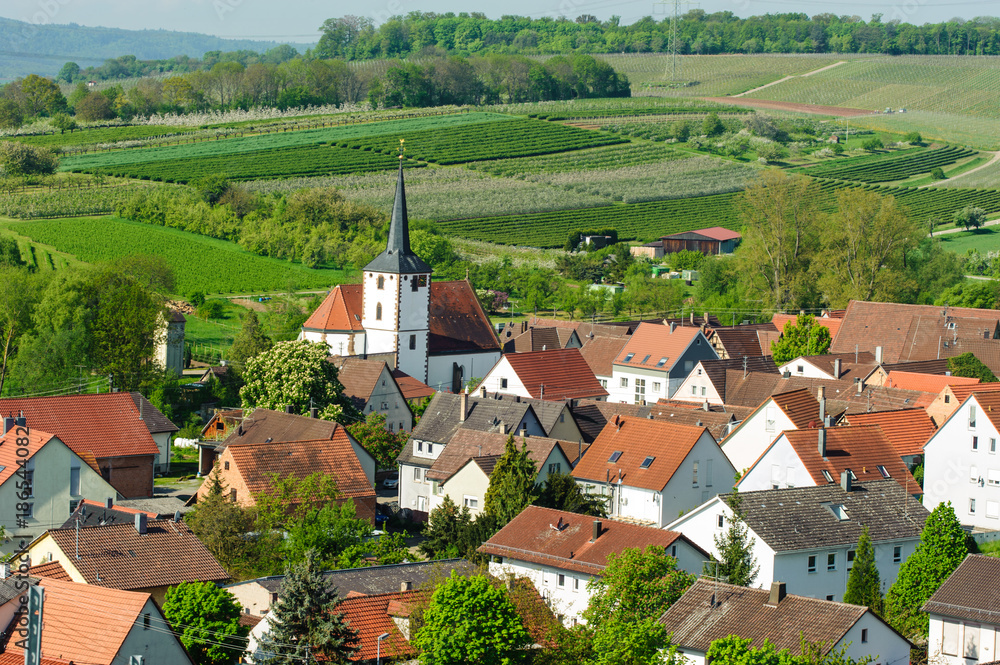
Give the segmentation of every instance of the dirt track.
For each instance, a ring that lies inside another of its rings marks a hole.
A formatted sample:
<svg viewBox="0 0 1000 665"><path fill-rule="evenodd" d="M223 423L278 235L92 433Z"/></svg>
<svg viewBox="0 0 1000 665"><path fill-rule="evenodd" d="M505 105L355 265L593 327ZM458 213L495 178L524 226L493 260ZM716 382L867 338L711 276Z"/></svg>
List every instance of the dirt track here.
<svg viewBox="0 0 1000 665"><path fill-rule="evenodd" d="M851 117L867 115L871 115L875 112L870 110L841 107L806 104L736 97L703 97L706 101L757 108L808 113L844 117Z"/></svg>

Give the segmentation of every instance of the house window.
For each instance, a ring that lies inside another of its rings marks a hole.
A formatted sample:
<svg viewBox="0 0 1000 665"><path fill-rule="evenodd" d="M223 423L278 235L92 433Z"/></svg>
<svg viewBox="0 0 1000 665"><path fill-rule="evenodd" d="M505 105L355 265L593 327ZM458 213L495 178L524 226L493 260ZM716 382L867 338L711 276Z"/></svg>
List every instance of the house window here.
<svg viewBox="0 0 1000 665"><path fill-rule="evenodd" d="M706 394L706 386L701 386L701 396L705 396Z"/></svg>
<svg viewBox="0 0 1000 665"><path fill-rule="evenodd" d="M989 451L991 454L995 454L997 449L997 442L996 438L990 438L990 442Z"/></svg>
<svg viewBox="0 0 1000 665"><path fill-rule="evenodd" d="M412 333L409 337L409 349L411 350L415 350L416 348L416 335Z"/></svg>
<svg viewBox="0 0 1000 665"><path fill-rule="evenodd" d="M970 483L977 483L979 479L978 470L976 466L970 466Z"/></svg>
<svg viewBox="0 0 1000 665"><path fill-rule="evenodd" d="M565 587L565 575L561 573L557 575L557 586L561 588Z"/></svg>
<svg viewBox="0 0 1000 665"><path fill-rule="evenodd" d="M148 613L144 613L143 616L143 628L144 630L148 630L150 626L150 614Z"/></svg>
<svg viewBox="0 0 1000 665"><path fill-rule="evenodd" d="M692 482L693 486L698 487L698 482L699 462L694 459L692 467Z"/></svg>
<svg viewBox="0 0 1000 665"><path fill-rule="evenodd" d="M413 480L418 483L422 481L422 469L419 467L415 467L413 475Z"/></svg>
<svg viewBox="0 0 1000 665"><path fill-rule="evenodd" d="M628 353L625 358L623 362L628 363L631 361L635 354L633 353Z"/></svg>
<svg viewBox="0 0 1000 665"><path fill-rule="evenodd" d="M645 400L645 379L635 379L635 388L634 401L637 405Z"/></svg>
<svg viewBox="0 0 1000 665"><path fill-rule="evenodd" d="M70 496L80 496L81 492L80 483L80 466L72 466L70 469Z"/></svg>
<svg viewBox="0 0 1000 665"><path fill-rule="evenodd" d="M966 623L964 633L965 633L964 654L966 659L978 660L979 655L980 628L979 624L972 624Z"/></svg>
<svg viewBox="0 0 1000 665"><path fill-rule="evenodd" d="M230 498L231 502L236 503L237 501L237 490L235 489L231 489L230 492Z"/></svg>
<svg viewBox="0 0 1000 665"><path fill-rule="evenodd" d="M648 469L654 460L655 460L655 456L647 456L640 465L640 469Z"/></svg>
<svg viewBox="0 0 1000 665"><path fill-rule="evenodd" d="M969 418L968 425L969 429L974 429L976 426L976 405L970 405L969 410Z"/></svg>
<svg viewBox="0 0 1000 665"><path fill-rule="evenodd" d="M550 463L548 466L548 474L558 473L562 472L561 471L561 463Z"/></svg>
<svg viewBox="0 0 1000 665"><path fill-rule="evenodd" d="M652 385L652 391L655 393L659 393L661 390L661 383L659 382L653 382Z"/></svg>
<svg viewBox="0 0 1000 665"><path fill-rule="evenodd" d="M411 291L415 293L418 289L418 281L416 276L415 275L411 281Z"/></svg>
<svg viewBox="0 0 1000 665"><path fill-rule="evenodd" d="M429 455L433 454L433 444L429 442L428 441L427 448L427 452Z"/></svg>
<svg viewBox="0 0 1000 665"><path fill-rule="evenodd" d="M671 548L671 556L676 559L677 553L677 549L676 545L672 545Z"/></svg>
<svg viewBox="0 0 1000 665"><path fill-rule="evenodd" d="M797 373L800 374L804 373L804 366L802 365L798 365L797 368Z"/></svg>
<svg viewBox="0 0 1000 665"><path fill-rule="evenodd" d="M829 553L828 558L827 567L828 571L836 571L836 553Z"/></svg>
<svg viewBox="0 0 1000 665"><path fill-rule="evenodd" d="M717 516L717 528L724 528L725 520L725 516L721 514Z"/></svg>
<svg viewBox="0 0 1000 665"><path fill-rule="evenodd" d="M807 568L808 573L817 573L817 566L816 555L811 555L808 557Z"/></svg>
<svg viewBox="0 0 1000 665"><path fill-rule="evenodd" d="M608 383L607 379L600 379L600 383L602 387L602 388L607 389L608 385Z"/></svg>
<svg viewBox="0 0 1000 665"><path fill-rule="evenodd" d="M834 601L834 595L830 594L832 595L827 595L826 598L827 601Z"/></svg>
<svg viewBox="0 0 1000 665"><path fill-rule="evenodd" d="M625 376L620 379L620 387L625 388L629 387L628 386L628 380Z"/></svg>
<svg viewBox="0 0 1000 665"><path fill-rule="evenodd" d="M419 287L426 287L428 282L428 276L426 275L421 275L417 277Z"/></svg>
<svg viewBox="0 0 1000 665"><path fill-rule="evenodd" d="M956 621L943 620L943 625L942 646L941 648L944 655L958 656L958 647L959 625Z"/></svg>
<svg viewBox="0 0 1000 665"><path fill-rule="evenodd" d="M415 442L417 452L422 452L423 450L423 442L419 440Z"/></svg>
<svg viewBox="0 0 1000 665"><path fill-rule="evenodd" d="M978 448L978 437L973 435L972 440L972 450L977 452Z"/></svg>
<svg viewBox="0 0 1000 665"><path fill-rule="evenodd" d="M478 509L478 498L476 497L466 495L464 498L464 506L469 508L471 510Z"/></svg>
<svg viewBox="0 0 1000 665"><path fill-rule="evenodd" d="M573 577L573 591L579 591L580 586L580 582L579 578L577 578Z"/></svg>
<svg viewBox="0 0 1000 665"><path fill-rule="evenodd" d="M500 378L500 385L501 389L506 389L508 386L508 379L506 378Z"/></svg>
<svg viewBox="0 0 1000 665"><path fill-rule="evenodd" d="M976 499L972 497L969 501L969 513L973 515L975 514L976 510Z"/></svg>
<svg viewBox="0 0 1000 665"><path fill-rule="evenodd" d="M869 629L866 628L862 629L862 634L861 639L862 643L868 643L868 630Z"/></svg>
<svg viewBox="0 0 1000 665"><path fill-rule="evenodd" d="M1000 518L1000 503L993 501L986 501L986 508L985 512L987 518L991 518L995 519Z"/></svg>
<svg viewBox="0 0 1000 665"><path fill-rule="evenodd" d="M849 550L847 553L847 570L849 571L852 569L854 560L856 555L856 550Z"/></svg>
<svg viewBox="0 0 1000 665"><path fill-rule="evenodd" d="M988 485L995 486L1000 486L1000 470L990 469L987 472L987 481Z"/></svg>
<svg viewBox="0 0 1000 665"><path fill-rule="evenodd" d="M230 471L230 461L225 461L224 464L224 470L228 471L229 469Z"/></svg>
<svg viewBox="0 0 1000 665"><path fill-rule="evenodd" d="M377 303L376 308L376 320L382 320L382 307L381 303Z"/></svg>
<svg viewBox="0 0 1000 665"><path fill-rule="evenodd" d="M693 396L697 396L697 392L698 388L696 385L692 385L691 389L691 393Z"/></svg>
<svg viewBox="0 0 1000 665"><path fill-rule="evenodd" d="M894 546L893 551L893 563L900 563L902 559L902 550L901 546Z"/></svg>
<svg viewBox="0 0 1000 665"><path fill-rule="evenodd" d="M945 393L944 399L944 403L948 404L949 402L950 404L950 395L946 394Z"/></svg>

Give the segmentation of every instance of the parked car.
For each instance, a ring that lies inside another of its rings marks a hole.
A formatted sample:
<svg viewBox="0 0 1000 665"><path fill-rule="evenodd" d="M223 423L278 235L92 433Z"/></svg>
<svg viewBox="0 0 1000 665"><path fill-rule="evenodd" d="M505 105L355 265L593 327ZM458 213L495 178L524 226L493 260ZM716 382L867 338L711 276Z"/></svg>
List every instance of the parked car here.
<svg viewBox="0 0 1000 665"><path fill-rule="evenodd" d="M397 472L392 474L384 479L382 484L383 488L388 489L394 489L398 487L399 477Z"/></svg>

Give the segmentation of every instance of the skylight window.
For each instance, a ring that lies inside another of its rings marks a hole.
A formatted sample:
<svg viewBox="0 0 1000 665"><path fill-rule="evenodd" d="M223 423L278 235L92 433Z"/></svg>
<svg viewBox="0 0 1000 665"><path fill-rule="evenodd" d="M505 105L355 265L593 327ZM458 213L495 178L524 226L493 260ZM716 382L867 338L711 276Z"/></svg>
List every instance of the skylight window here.
<svg viewBox="0 0 1000 665"><path fill-rule="evenodd" d="M643 360L642 359L642 364L646 364L650 358L651 356L651 354L646 354Z"/></svg>
<svg viewBox="0 0 1000 665"><path fill-rule="evenodd" d="M822 473L825 479L828 483L832 483L833 479L831 475L828 470L822 469Z"/></svg>
<svg viewBox="0 0 1000 665"><path fill-rule="evenodd" d="M614 451L610 457L609 458L609 463L616 463L622 455L622 451Z"/></svg>
<svg viewBox="0 0 1000 665"><path fill-rule="evenodd" d="M823 503L824 507L831 512L832 515L839 521L846 521L850 519L843 504L833 503Z"/></svg>
<svg viewBox="0 0 1000 665"><path fill-rule="evenodd" d="M891 477L890 474L884 465L877 465L877 469L884 479L888 479Z"/></svg>
<svg viewBox="0 0 1000 665"><path fill-rule="evenodd" d="M628 353L624 359L624 363L625 361L627 363L631 361L635 354L633 353Z"/></svg>
<svg viewBox="0 0 1000 665"><path fill-rule="evenodd" d="M640 465L640 469L648 469L655 458L654 456L647 456Z"/></svg>
<svg viewBox="0 0 1000 665"><path fill-rule="evenodd" d="M657 368L663 367L666 363L668 359L668 357L662 357L658 362L656 365Z"/></svg>

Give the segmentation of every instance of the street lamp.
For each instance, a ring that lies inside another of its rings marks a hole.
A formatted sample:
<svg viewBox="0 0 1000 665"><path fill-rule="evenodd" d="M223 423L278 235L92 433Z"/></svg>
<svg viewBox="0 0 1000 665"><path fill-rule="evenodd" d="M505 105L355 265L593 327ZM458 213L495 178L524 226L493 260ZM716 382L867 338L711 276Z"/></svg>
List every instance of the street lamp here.
<svg viewBox="0 0 1000 665"><path fill-rule="evenodd" d="M380 665L380 654L381 642L389 636L389 633L383 633L377 637L377 665Z"/></svg>

